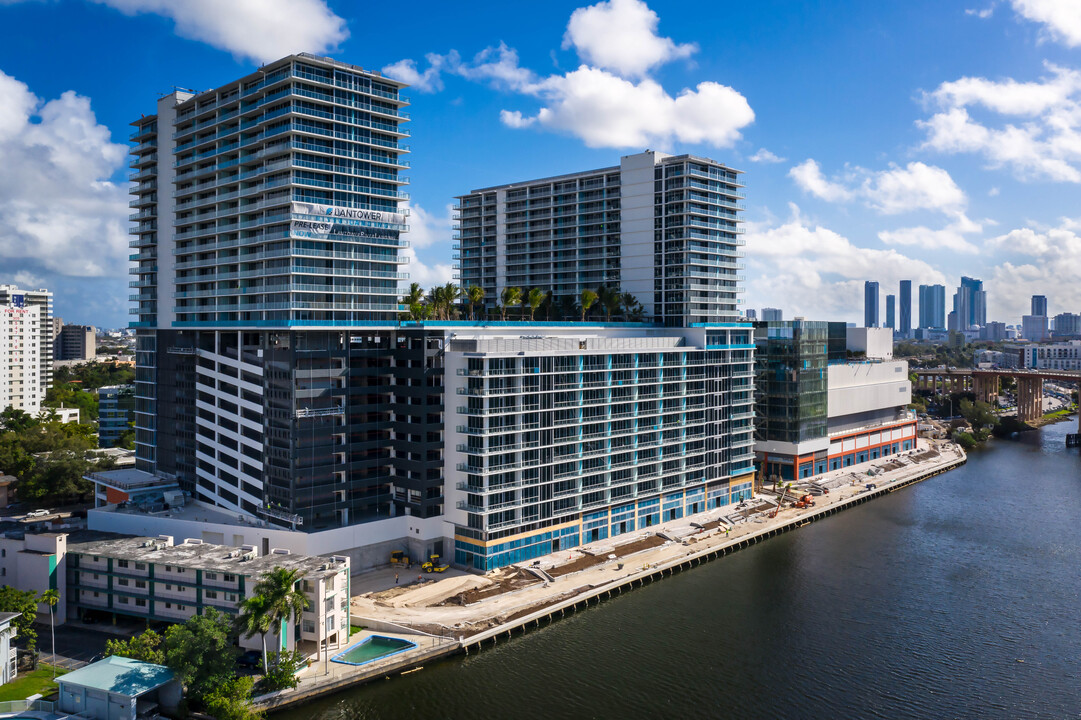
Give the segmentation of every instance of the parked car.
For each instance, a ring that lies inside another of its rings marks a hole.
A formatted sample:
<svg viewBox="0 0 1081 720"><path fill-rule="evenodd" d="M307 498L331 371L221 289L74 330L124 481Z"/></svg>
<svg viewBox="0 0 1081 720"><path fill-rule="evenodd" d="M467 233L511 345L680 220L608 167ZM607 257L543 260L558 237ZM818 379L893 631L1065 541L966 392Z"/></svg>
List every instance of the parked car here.
<svg viewBox="0 0 1081 720"><path fill-rule="evenodd" d="M241 654L237 659L237 665L242 668L253 669L261 668L263 661L261 652L257 650L249 650Z"/></svg>
<svg viewBox="0 0 1081 720"><path fill-rule="evenodd" d="M28 513L26 517L31 518L43 517L51 514L51 511L46 509L37 509Z"/></svg>

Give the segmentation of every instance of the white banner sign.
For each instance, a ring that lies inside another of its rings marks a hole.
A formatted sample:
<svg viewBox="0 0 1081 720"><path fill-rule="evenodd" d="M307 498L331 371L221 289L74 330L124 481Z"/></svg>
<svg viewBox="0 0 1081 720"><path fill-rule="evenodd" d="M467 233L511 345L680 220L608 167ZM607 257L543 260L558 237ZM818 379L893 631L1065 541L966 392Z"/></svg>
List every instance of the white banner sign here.
<svg viewBox="0 0 1081 720"><path fill-rule="evenodd" d="M402 225L406 224L406 217L400 213L325 205L314 203L293 201L291 211L295 214L301 214L319 216L328 222L343 221L362 221Z"/></svg>

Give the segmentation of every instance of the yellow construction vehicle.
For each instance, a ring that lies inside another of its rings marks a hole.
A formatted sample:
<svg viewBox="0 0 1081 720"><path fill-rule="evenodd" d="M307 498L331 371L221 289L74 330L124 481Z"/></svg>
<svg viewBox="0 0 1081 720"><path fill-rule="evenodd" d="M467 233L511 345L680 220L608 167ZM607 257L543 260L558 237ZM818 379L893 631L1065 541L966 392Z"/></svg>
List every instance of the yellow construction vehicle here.
<svg viewBox="0 0 1081 720"><path fill-rule="evenodd" d="M398 551L392 551L390 559L390 564L393 566L409 567L411 564L410 559L406 552L400 550Z"/></svg>
<svg viewBox="0 0 1081 720"><path fill-rule="evenodd" d="M421 568L424 572L429 573L436 572L441 573L446 571L450 566L446 564L440 564L440 556L437 554L431 554L428 561L422 564Z"/></svg>

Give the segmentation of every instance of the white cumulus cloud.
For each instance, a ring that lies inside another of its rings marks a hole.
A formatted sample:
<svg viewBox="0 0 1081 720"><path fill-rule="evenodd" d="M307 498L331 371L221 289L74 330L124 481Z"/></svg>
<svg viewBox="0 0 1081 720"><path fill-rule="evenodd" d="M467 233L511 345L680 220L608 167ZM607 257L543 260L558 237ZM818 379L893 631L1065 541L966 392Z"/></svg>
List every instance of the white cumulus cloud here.
<svg viewBox="0 0 1081 720"><path fill-rule="evenodd" d="M455 75L530 99L539 106L533 111L506 108L500 112L501 122L510 128L547 130L577 137L590 147L636 148L651 147L666 149L677 143L732 147L741 137L741 130L753 122L755 114L744 96L735 89L710 80L672 94L647 73L653 66L693 53L694 45L679 45L656 34L657 15L639 0L608 0L573 13L564 41L577 50L584 64L567 73L544 76L521 66L517 52L503 44L485 49L466 62L455 50L444 55L428 54L426 68L407 58L382 68L387 75L417 85L424 93L441 89L443 74Z"/></svg>
<svg viewBox="0 0 1081 720"><path fill-rule="evenodd" d="M588 7L576 9L571 15L563 41L563 49L575 48L581 60L586 64L612 71L626 77L642 77L653 67L675 59L689 57L698 49L694 43L677 44L670 38L657 35L658 15L640 0L607 0Z"/></svg>
<svg viewBox="0 0 1081 720"><path fill-rule="evenodd" d="M987 246L1003 255L1004 259L995 265L989 285L989 297L995 317L1006 317L1015 322L1028 313L1030 296L1034 294L1043 294L1053 299L1052 314L1081 311L1081 285L1076 281L1081 275L1081 221L1063 218L1056 227L1046 228L1027 227L1016 229L988 241Z"/></svg>
<svg viewBox="0 0 1081 720"><path fill-rule="evenodd" d="M895 249L866 248L858 246L837 232L805 220L795 205L791 205L792 218L782 224L753 228L747 233L748 287L747 306L783 307L786 314L822 320L854 319L862 304L863 282L868 279L877 279L885 285L895 285L904 278L917 283L945 283L945 277L926 262L908 257Z"/></svg>
<svg viewBox="0 0 1081 720"><path fill-rule="evenodd" d="M108 179L125 161L128 147L111 142L109 129L97 122L88 99L69 91L46 103L33 94L24 83L0 72L0 205L0 258L5 268L24 273L27 278L49 272L69 276L121 276L127 269L127 188L112 184Z"/></svg>
<svg viewBox="0 0 1081 720"><path fill-rule="evenodd" d="M334 51L348 36L346 22L329 8L325 0L91 0L130 15L146 13L159 15L174 20L177 35L206 43L234 54L260 62L268 62L296 52L324 53Z"/></svg>
<svg viewBox="0 0 1081 720"><path fill-rule="evenodd" d="M968 77L944 83L924 98L936 111L932 116L916 124L927 133L923 148L947 154L969 153L984 156L990 168L1009 168L1018 180L1046 179L1063 182L1081 182L1081 72L1048 64L1049 76L1036 81L1020 82L1011 78L996 80ZM970 109L993 114L990 120L973 116Z"/></svg>
<svg viewBox="0 0 1081 720"><path fill-rule="evenodd" d="M401 253L409 259L409 263L403 267L403 272L407 272L410 277L399 283L400 288L408 287L409 283L416 282L426 289L452 281L454 270L451 263L447 261L449 257L453 230L453 222L450 205L446 205L442 215L431 213L418 204L412 203L407 206L409 210L409 224L410 230L406 237L411 245Z"/></svg>
<svg viewBox="0 0 1081 720"><path fill-rule="evenodd" d="M1081 4L1074 0L1011 0L1012 6L1017 13L1029 20L1042 24L1047 33L1053 38L1070 47L1081 46Z"/></svg>
<svg viewBox="0 0 1081 720"><path fill-rule="evenodd" d="M765 148L761 148L747 159L751 162L773 164L786 162L786 158L779 156Z"/></svg>
<svg viewBox="0 0 1081 720"><path fill-rule="evenodd" d="M830 179L826 177L815 160L809 159L790 169L789 175L801 189L816 197L831 202L842 202L854 199L862 199L866 205L884 214L892 215L917 210L932 210L954 215L963 210L967 201L965 195L946 170L915 161L904 167L891 164L887 170L872 171L861 168L848 168L842 177Z"/></svg>

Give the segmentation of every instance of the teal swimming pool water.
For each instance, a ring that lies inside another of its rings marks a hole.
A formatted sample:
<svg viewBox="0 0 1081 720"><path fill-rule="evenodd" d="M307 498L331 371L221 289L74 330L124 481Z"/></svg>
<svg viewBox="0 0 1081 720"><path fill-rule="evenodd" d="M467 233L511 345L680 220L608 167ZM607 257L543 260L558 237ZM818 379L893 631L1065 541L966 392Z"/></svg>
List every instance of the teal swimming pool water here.
<svg viewBox="0 0 1081 720"><path fill-rule="evenodd" d="M374 635L333 657L332 661L341 663L358 665L395 654L416 647L415 643L403 639Z"/></svg>

